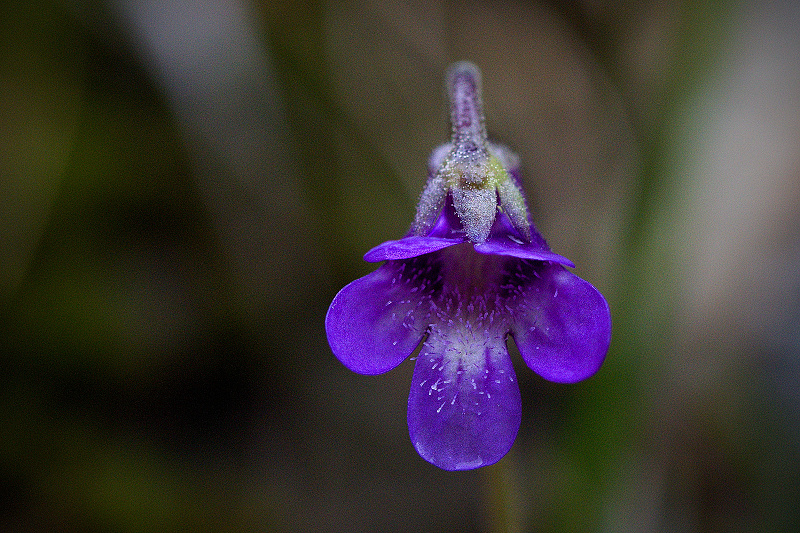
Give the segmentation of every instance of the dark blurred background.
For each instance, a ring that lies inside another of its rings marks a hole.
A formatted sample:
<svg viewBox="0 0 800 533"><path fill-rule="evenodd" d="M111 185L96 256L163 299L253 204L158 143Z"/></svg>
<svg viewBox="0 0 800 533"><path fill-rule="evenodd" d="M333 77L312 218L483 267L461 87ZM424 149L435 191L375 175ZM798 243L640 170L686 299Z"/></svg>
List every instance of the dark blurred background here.
<svg viewBox="0 0 800 533"><path fill-rule="evenodd" d="M679 0L274 2L212 0L4 1L0 9L0 530L9 532L296 531L740 532L800 531L800 10L794 1L684 1ZM405 411L412 362L377 378L355 375L336 362L324 338L323 315L338 288L375 268L360 259L366 249L405 233L424 182L427 153L449 136L441 78L449 61L471 59L482 68L489 132L521 154L533 218L556 252L575 260L578 274L596 285L611 302L615 330L609 357L597 376L576 385L547 384L516 359L524 411L521 433L509 455L495 466L464 473L443 473L418 457L408 439Z"/></svg>

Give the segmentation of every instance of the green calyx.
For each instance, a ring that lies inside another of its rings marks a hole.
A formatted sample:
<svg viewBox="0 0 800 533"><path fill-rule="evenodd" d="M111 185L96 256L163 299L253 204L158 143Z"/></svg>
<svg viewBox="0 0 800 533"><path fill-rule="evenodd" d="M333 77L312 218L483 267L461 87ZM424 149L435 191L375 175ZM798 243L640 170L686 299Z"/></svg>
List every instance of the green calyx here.
<svg viewBox="0 0 800 533"><path fill-rule="evenodd" d="M522 238L529 241L532 237L524 195L517 182L509 171L519 165L518 157L502 146L494 145L488 141L482 107L480 71L473 63L461 62L452 65L447 74L447 85L451 111L452 138L449 144L436 150L431 160L432 174L421 196L412 231L415 235L426 235L436 223L445 205L448 193L452 196L453 207L470 242L480 244L488 239L499 210L505 213Z"/></svg>
<svg viewBox="0 0 800 533"><path fill-rule="evenodd" d="M421 196L413 231L416 235L424 235L432 228L441 212L448 193L450 193L455 211L469 241L477 244L485 242L489 235L498 211L504 212L524 239L529 240L531 236L526 203L523 193L512 177L504 160L511 158L516 159L507 149L487 143L486 148L475 150L466 150L453 147L440 164L437 171L431 178Z"/></svg>

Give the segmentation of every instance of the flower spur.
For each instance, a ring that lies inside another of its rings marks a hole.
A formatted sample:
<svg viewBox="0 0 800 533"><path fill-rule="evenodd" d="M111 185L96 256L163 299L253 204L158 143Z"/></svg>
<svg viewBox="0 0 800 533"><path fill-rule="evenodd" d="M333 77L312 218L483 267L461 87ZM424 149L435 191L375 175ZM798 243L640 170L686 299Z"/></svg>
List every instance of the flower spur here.
<svg viewBox="0 0 800 533"><path fill-rule="evenodd" d="M452 128L452 141L434 150L429 161L429 177L410 230L404 238L383 243L364 254L365 261L386 262L375 271L345 286L335 297L326 315L326 333L333 353L348 369L361 374L380 374L395 368L419 347L408 402L408 424L411 441L421 457L444 470L465 470L493 464L506 454L514 442L522 418L520 393L506 343L511 336L528 366L547 380L569 384L592 376L602 364L610 344L611 322L607 302L595 287L565 269L576 265L551 250L530 219L521 184L518 158L508 148L488 142L482 109L480 73L475 65L463 61L450 66L447 76Z"/></svg>

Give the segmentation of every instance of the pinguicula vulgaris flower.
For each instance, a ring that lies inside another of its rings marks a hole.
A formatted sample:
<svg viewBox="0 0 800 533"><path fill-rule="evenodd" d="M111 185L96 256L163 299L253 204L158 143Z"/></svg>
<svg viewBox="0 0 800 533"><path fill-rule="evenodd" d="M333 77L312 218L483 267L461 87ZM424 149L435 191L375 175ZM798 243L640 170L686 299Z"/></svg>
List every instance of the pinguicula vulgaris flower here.
<svg viewBox="0 0 800 533"><path fill-rule="evenodd" d="M594 375L604 360L610 343L611 323L607 302L595 287L565 269L576 265L552 251L531 221L522 189L518 157L506 148L488 141L482 109L480 73L475 65L460 61L449 68L446 81L451 105L452 141L434 150L429 161L429 177L407 236L382 243L365 254L365 261L385 263L375 271L345 286L335 297L326 315L326 333L334 355L348 368L360 374L380 374L395 368L418 348L409 397L407 418L411 441L421 457L444 470L467 470L495 463L507 453L515 440L521 421L520 393L506 343L512 337L528 367L547 380L570 384Z"/></svg>

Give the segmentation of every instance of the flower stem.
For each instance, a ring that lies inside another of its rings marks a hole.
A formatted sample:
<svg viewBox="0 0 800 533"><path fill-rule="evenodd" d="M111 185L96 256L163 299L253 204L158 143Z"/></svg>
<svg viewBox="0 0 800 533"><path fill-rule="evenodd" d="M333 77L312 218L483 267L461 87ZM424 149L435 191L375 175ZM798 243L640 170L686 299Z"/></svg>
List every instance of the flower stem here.
<svg viewBox="0 0 800 533"><path fill-rule="evenodd" d="M496 533L522 533L521 504L517 481L515 474L517 462L513 449L502 460L495 464L481 469L484 483L484 494L489 532Z"/></svg>

